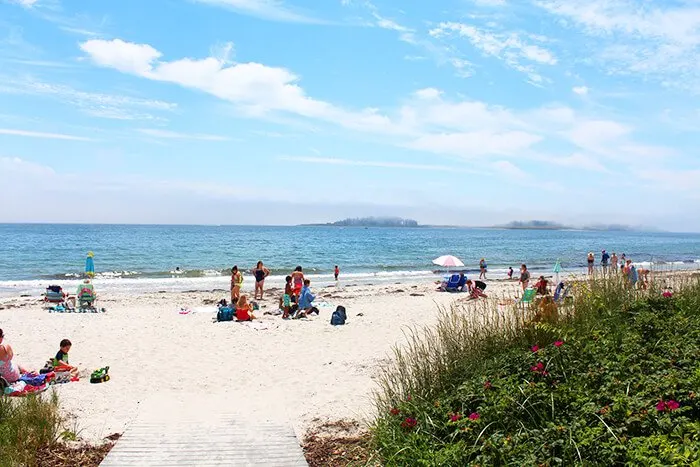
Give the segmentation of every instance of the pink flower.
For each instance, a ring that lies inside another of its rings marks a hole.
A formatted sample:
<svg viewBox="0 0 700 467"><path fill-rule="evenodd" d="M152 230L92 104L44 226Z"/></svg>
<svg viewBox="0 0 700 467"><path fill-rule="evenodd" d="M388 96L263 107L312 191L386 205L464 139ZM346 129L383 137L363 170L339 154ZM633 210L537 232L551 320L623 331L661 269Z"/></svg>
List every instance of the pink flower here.
<svg viewBox="0 0 700 467"><path fill-rule="evenodd" d="M475 421L480 419L480 414L475 412L469 415L469 420Z"/></svg>
<svg viewBox="0 0 700 467"><path fill-rule="evenodd" d="M542 362L538 362L536 365L531 367L531 371L538 373L542 373L544 370L544 365Z"/></svg>
<svg viewBox="0 0 700 467"><path fill-rule="evenodd" d="M535 345L531 347L531 351L534 353L538 352L539 348L537 345Z"/></svg>
<svg viewBox="0 0 700 467"><path fill-rule="evenodd" d="M489 390L492 389L492 383L490 381L486 381L484 384L484 388L485 390Z"/></svg>
<svg viewBox="0 0 700 467"><path fill-rule="evenodd" d="M390 414L394 416L396 416L400 414L400 410L397 408L393 408L390 410Z"/></svg>
<svg viewBox="0 0 700 467"><path fill-rule="evenodd" d="M410 402L412 399L413 398L409 395L410 396L407 396L406 400Z"/></svg>
<svg viewBox="0 0 700 467"><path fill-rule="evenodd" d="M563 341L559 340L557 341L555 341L553 345L556 347L561 347L564 343Z"/></svg>
<svg viewBox="0 0 700 467"><path fill-rule="evenodd" d="M456 422L462 419L462 415L459 413L451 413L450 416L450 421L452 422Z"/></svg>
<svg viewBox="0 0 700 467"><path fill-rule="evenodd" d="M673 411L679 408L681 406L680 405L677 401L673 400L669 400L671 401L666 402L666 407L669 411Z"/></svg>
<svg viewBox="0 0 700 467"><path fill-rule="evenodd" d="M657 403L656 407L657 411L673 411L679 408L680 404L676 401L674 400L670 400L666 402L662 399Z"/></svg>
<svg viewBox="0 0 700 467"><path fill-rule="evenodd" d="M401 427L405 429L410 429L414 428L417 424L417 420L414 418L408 417L401 423Z"/></svg>

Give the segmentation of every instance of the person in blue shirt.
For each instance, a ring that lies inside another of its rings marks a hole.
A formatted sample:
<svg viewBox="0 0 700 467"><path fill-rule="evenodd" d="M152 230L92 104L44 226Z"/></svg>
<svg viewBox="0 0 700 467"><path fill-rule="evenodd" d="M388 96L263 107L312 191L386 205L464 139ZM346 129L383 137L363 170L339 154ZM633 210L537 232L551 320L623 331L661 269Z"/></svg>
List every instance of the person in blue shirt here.
<svg viewBox="0 0 700 467"><path fill-rule="evenodd" d="M309 279L305 279L299 296L298 305L299 310L297 314L300 315L307 315L312 309L312 303L316 297L311 291L310 286L311 281Z"/></svg>

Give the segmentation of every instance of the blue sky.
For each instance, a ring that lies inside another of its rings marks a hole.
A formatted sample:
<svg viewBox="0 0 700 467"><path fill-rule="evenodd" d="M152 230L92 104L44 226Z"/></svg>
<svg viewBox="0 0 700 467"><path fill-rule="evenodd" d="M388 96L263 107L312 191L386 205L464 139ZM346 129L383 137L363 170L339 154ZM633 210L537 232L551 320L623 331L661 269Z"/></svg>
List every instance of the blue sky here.
<svg viewBox="0 0 700 467"><path fill-rule="evenodd" d="M0 0L0 195L0 221L25 221L289 224L332 220L348 216L397 214L426 223L484 225L516 219L552 219L574 224L622 223L676 230L700 230L700 161L698 157L700 118L700 4L699 0L447 0L432 2L340 0L121 0L117 2L81 2L65 0Z"/></svg>

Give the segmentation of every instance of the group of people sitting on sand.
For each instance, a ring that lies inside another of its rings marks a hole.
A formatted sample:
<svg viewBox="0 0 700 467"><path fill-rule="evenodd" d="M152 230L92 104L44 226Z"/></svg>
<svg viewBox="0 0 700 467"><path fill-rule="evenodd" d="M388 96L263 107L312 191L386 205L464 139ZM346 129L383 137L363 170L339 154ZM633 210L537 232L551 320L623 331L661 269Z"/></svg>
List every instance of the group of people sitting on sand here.
<svg viewBox="0 0 700 467"><path fill-rule="evenodd" d="M12 346L6 342L4 332L0 328L0 389L5 391L24 377L37 374L16 362L14 358L14 352ZM41 373L55 372L55 374L64 373L67 375L67 381L78 379L78 369L69 365L68 356L72 343L67 339L63 339L59 345L59 349L55 357L47 362Z"/></svg>
<svg viewBox="0 0 700 467"><path fill-rule="evenodd" d="M488 298L484 291L487 287L486 283L480 280L473 281L467 277L464 273L459 273L458 275L454 275L446 280L441 282L438 288L439 291L462 292L469 292L469 299Z"/></svg>
<svg viewBox="0 0 700 467"><path fill-rule="evenodd" d="M285 290L279 301L279 308L284 319L305 317L313 313L318 314L319 310L312 305L316 297L310 290L311 281L304 277L302 266L297 266L292 273L285 278ZM250 303L246 295L241 295L241 289L243 282L243 274L237 265L231 269L231 303L236 305L236 317L238 321L249 321L257 318L252 313L255 307L255 303ZM251 271L255 279L255 290L253 300L263 300L265 278L269 276L270 272L264 265L262 261L258 261L256 267ZM339 270L336 265L334 274L337 281Z"/></svg>

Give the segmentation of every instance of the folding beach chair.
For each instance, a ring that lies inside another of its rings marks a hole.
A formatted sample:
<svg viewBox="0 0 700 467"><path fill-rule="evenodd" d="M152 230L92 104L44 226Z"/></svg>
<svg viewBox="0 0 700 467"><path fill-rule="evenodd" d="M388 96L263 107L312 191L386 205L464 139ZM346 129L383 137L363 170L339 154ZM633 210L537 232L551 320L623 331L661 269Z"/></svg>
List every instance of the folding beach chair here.
<svg viewBox="0 0 700 467"><path fill-rule="evenodd" d="M525 304L529 304L533 302L536 296L537 289L533 288L526 288L524 292L522 298L520 302Z"/></svg>

